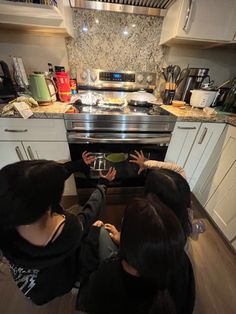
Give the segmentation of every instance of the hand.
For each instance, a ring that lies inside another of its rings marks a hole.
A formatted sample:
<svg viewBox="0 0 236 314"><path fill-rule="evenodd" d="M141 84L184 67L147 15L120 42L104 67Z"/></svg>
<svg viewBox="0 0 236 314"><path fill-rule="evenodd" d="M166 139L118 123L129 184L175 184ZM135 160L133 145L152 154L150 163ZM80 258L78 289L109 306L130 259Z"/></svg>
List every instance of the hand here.
<svg viewBox="0 0 236 314"><path fill-rule="evenodd" d="M89 165L96 160L96 157L95 156L91 156L87 151L84 151L82 154L82 158L85 164L88 165Z"/></svg>
<svg viewBox="0 0 236 314"><path fill-rule="evenodd" d="M101 170L99 173L100 177L105 179L109 181L110 182L115 179L116 173L116 169L112 167L110 167L108 171L104 176Z"/></svg>
<svg viewBox="0 0 236 314"><path fill-rule="evenodd" d="M109 234L114 243L118 245L120 244L120 233L116 228L115 226L110 224L106 223L104 226L107 231L109 231Z"/></svg>
<svg viewBox="0 0 236 314"><path fill-rule="evenodd" d="M144 164L145 158L143 154L142 150L139 152L135 150L135 155L131 154L130 155L130 156L135 159L129 161L129 162L137 164L139 167L138 174L139 174L145 169Z"/></svg>
<svg viewBox="0 0 236 314"><path fill-rule="evenodd" d="M94 225L92 226L101 227L105 224L100 220L98 220L92 224Z"/></svg>

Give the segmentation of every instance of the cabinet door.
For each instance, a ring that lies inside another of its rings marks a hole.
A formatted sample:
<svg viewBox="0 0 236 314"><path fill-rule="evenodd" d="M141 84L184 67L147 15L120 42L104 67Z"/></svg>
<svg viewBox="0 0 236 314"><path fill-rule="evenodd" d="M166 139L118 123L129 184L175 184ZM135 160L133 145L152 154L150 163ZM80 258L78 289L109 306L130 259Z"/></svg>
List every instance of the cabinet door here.
<svg viewBox="0 0 236 314"><path fill-rule="evenodd" d="M174 129L165 159L166 162L171 162L176 163L183 167L184 167L185 163L187 159L194 142L201 124L199 121L199 123L195 122L177 122Z"/></svg>
<svg viewBox="0 0 236 314"><path fill-rule="evenodd" d="M232 240L236 235L236 208L235 204L236 184L236 161L225 176L223 180L207 204L206 209L224 234L228 240Z"/></svg>
<svg viewBox="0 0 236 314"><path fill-rule="evenodd" d="M236 0L230 0L176 0L169 9L164 19L161 36L160 44L181 42L186 44L186 40L194 42L199 42L199 46L204 46L208 43L228 42L233 40L235 33L236 25L236 21L235 17L236 13Z"/></svg>
<svg viewBox="0 0 236 314"><path fill-rule="evenodd" d="M21 142L20 141L16 141L8 142L0 141L0 169L6 165L12 163L22 160L26 160L28 159L25 152Z"/></svg>
<svg viewBox="0 0 236 314"><path fill-rule="evenodd" d="M191 1L187 0L183 0L181 13L179 17L178 24L178 28L177 35L181 37L190 38L202 39L203 40L228 41L232 41L235 33L236 25L235 13L236 15L236 4L235 0L206 0L195 0ZM188 17L188 9L190 9L189 19Z"/></svg>
<svg viewBox="0 0 236 314"><path fill-rule="evenodd" d="M67 141L66 133L65 124L63 119L29 119L25 120L21 118L0 118L0 139L7 141L18 141L16 140L23 141Z"/></svg>
<svg viewBox="0 0 236 314"><path fill-rule="evenodd" d="M231 244L235 250L236 252L236 238Z"/></svg>
<svg viewBox="0 0 236 314"><path fill-rule="evenodd" d="M194 144L186 162L184 168L186 172L186 176L192 190L195 185L207 163L225 127L225 124L221 123L203 123L199 131Z"/></svg>
<svg viewBox="0 0 236 314"><path fill-rule="evenodd" d="M193 190L194 194L204 207L208 201L217 188L221 183L224 177L232 166L235 161L236 157L236 128L232 126L227 126L221 136L213 152L196 184Z"/></svg>
<svg viewBox="0 0 236 314"><path fill-rule="evenodd" d="M69 147L67 142L23 142L26 151L30 159L41 159L54 160L60 162L65 162L70 160L70 154ZM71 176L70 177L66 182L64 191L64 195L77 195L74 178L75 177Z"/></svg>

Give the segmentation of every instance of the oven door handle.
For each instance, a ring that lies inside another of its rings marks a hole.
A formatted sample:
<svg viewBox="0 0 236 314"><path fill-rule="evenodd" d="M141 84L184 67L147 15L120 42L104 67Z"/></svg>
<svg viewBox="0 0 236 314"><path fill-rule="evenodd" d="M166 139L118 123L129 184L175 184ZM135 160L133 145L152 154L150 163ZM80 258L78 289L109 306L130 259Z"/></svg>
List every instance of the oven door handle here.
<svg viewBox="0 0 236 314"><path fill-rule="evenodd" d="M70 136L69 134L68 141L70 143L120 143L128 143L133 144L131 143L151 144L168 144L170 141L171 135L167 134L163 134L157 136L144 138L146 137L126 138L111 138L113 137L105 138L100 138L75 135Z"/></svg>

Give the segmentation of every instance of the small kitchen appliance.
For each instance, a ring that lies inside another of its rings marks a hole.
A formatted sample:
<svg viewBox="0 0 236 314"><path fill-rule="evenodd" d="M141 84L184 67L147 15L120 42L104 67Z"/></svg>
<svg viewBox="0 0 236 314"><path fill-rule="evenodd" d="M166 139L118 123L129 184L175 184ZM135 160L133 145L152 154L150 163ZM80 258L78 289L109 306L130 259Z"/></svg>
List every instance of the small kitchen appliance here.
<svg viewBox="0 0 236 314"><path fill-rule="evenodd" d="M199 89L195 89L190 91L192 95L191 96L190 101L190 105L193 107L201 108L213 106L219 94L219 91L207 90Z"/></svg>
<svg viewBox="0 0 236 314"><path fill-rule="evenodd" d="M45 75L41 73L33 73L35 74L30 74L29 79L30 77L30 90L34 99L40 103L51 102L55 100L56 90L57 90L55 85L52 79L45 77ZM53 92L52 90L52 86L54 87Z"/></svg>
<svg viewBox="0 0 236 314"><path fill-rule="evenodd" d="M17 97L17 93L12 80L8 66L5 62L1 60L0 63L1 68L0 71L3 73L1 74L0 72L0 98L2 101L3 102L7 102Z"/></svg>
<svg viewBox="0 0 236 314"><path fill-rule="evenodd" d="M182 100L186 102L187 103L189 103L191 95L191 94L190 90L199 89L200 89L203 81L208 75L209 68L187 68L183 70L182 71L182 75L180 72L180 79L178 85L177 83L177 88L175 94L175 99L178 100Z"/></svg>

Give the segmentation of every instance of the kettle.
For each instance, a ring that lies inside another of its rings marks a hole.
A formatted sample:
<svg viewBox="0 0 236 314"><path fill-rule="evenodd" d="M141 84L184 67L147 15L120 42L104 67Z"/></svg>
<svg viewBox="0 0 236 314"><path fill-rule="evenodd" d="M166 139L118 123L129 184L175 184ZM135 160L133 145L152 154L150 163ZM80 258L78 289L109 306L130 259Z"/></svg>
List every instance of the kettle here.
<svg viewBox="0 0 236 314"><path fill-rule="evenodd" d="M49 78L45 77L45 75L43 74L33 73L35 74L30 74L29 79L30 77L30 90L34 99L40 103L47 102L51 102L56 100L56 96L57 89L53 80Z"/></svg>

